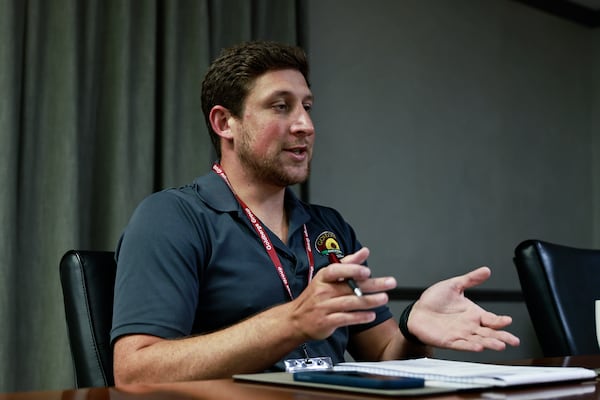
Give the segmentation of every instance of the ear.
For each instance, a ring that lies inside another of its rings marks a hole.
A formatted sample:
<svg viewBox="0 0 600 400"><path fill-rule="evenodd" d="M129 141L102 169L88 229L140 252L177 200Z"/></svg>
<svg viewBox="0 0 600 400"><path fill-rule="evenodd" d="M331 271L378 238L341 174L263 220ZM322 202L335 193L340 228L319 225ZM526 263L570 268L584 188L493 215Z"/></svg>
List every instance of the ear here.
<svg viewBox="0 0 600 400"><path fill-rule="evenodd" d="M229 124L230 118L232 118L232 115L228 109L219 105L215 105L211 110L209 115L209 119L211 126L215 133L221 137L221 138L230 139L232 136L231 128Z"/></svg>

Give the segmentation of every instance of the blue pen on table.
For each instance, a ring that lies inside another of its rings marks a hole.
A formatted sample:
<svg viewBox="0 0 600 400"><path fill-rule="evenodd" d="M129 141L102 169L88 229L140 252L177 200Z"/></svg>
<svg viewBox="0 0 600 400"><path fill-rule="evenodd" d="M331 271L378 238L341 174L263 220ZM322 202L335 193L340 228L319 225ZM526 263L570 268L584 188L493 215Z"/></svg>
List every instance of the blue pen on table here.
<svg viewBox="0 0 600 400"><path fill-rule="evenodd" d="M361 290L358 286L356 282L351 278L347 278L349 279L345 279L346 282L353 291L358 297L363 296L363 294ZM336 254L332 252L328 253L329 262L332 263L340 263L340 261Z"/></svg>

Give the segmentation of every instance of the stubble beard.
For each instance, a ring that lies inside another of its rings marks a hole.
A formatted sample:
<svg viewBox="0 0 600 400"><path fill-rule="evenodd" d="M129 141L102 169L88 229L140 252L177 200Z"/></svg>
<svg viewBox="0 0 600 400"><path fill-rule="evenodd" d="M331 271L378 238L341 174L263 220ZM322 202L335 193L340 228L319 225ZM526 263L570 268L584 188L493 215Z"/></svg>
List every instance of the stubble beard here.
<svg viewBox="0 0 600 400"><path fill-rule="evenodd" d="M296 174L289 173L281 162L275 157L257 157L253 154L248 140L241 140L239 148L238 157L242 165L250 171L254 177L262 181L267 182L283 187L289 186L305 182L310 174L310 161L306 167L304 173Z"/></svg>

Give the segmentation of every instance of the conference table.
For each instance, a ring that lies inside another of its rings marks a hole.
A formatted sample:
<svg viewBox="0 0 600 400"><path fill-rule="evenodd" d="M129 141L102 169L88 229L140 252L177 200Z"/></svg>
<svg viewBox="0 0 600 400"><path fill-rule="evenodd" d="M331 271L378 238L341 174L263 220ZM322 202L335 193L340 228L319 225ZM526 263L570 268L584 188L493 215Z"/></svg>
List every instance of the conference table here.
<svg viewBox="0 0 600 400"><path fill-rule="evenodd" d="M210 380L163 384L126 385L106 388L88 388L33 392L0 393L0 400L109 400L137 400L141 399L162 400L223 400L227 399L254 400L288 400L385 399L391 397L385 396L360 394L338 391L256 383L248 383L231 379ZM501 399L554 399L569 400L600 399L600 379L581 382L557 383L508 388L481 389L415 397L393 397L403 399L428 399L441 400L482 399L492 400ZM554 366L577 366L600 370L600 355L590 355L522 360L506 364L517 365Z"/></svg>

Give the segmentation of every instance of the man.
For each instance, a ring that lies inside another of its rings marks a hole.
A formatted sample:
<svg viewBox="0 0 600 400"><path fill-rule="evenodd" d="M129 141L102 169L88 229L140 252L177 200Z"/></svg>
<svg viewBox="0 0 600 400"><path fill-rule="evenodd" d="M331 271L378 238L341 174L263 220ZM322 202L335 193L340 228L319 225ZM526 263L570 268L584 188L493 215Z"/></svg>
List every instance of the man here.
<svg viewBox="0 0 600 400"><path fill-rule="evenodd" d="M371 271L365 264L370 251L361 246L353 230L334 209L301 203L288 187L308 179L315 135L310 113L314 100L308 83L308 66L304 53L298 48L270 42L248 42L227 50L211 65L203 84L203 109L219 161L208 174L196 179L192 185L153 194L141 203L121 237L116 254L118 264L113 325L115 383L169 381L229 377L233 374L285 369L286 360L331 356L334 363L342 361L346 350L357 360L382 360L430 354L431 346L462 350L504 349L506 345L518 345L518 338L502 330L512 319L487 312L464 297L463 290L486 281L491 271L485 267L431 286L401 318L402 333L388 308L386 291L397 286L393 277L371 278ZM365 295L358 297L346 283L353 279ZM342 263L330 262L330 253L342 258Z"/></svg>

